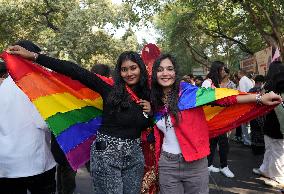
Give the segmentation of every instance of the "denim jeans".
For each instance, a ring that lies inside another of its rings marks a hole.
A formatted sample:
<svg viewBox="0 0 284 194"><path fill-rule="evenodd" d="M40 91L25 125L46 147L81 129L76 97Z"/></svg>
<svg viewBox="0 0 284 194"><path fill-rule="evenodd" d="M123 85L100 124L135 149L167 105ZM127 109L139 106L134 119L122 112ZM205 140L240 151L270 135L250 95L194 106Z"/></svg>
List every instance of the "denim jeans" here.
<svg viewBox="0 0 284 194"><path fill-rule="evenodd" d="M250 123L246 123L241 125L242 129L242 133L243 143L246 145L251 145L250 130Z"/></svg>
<svg viewBox="0 0 284 194"><path fill-rule="evenodd" d="M138 194L141 192L141 188L142 180L144 172L144 158L141 147L139 142L136 142L130 145L128 144L122 144L113 143L106 145L105 149L98 148L98 143L99 139L97 139L93 144L91 150L91 175L93 179L94 193L97 194Z"/></svg>

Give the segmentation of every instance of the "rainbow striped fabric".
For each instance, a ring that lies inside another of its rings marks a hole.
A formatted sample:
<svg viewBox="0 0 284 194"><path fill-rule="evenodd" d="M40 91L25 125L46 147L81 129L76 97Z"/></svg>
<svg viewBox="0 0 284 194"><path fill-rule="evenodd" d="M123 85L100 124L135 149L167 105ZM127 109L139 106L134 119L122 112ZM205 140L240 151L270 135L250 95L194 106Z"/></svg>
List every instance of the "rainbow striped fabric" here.
<svg viewBox="0 0 284 194"><path fill-rule="evenodd" d="M55 135L58 142L73 169L77 169L90 159L90 148L93 141L95 140L97 131L101 124L102 106L102 99L100 95L77 81L58 73L52 72L17 56L10 55L5 52L1 56L6 62L10 74L20 88L25 92L49 126L51 131ZM180 100L178 106L181 111L195 107L202 106L210 132L209 130L210 137L223 133L268 111L272 110L275 106L258 106L254 103L246 104L236 104L228 107L212 106L205 104L224 98L235 95L240 95L245 94L235 90L222 88L212 89L199 88L183 82L181 86ZM102 78L107 84L112 84L112 80L106 78ZM156 113L156 120L160 119L163 112Z"/></svg>
<svg viewBox="0 0 284 194"><path fill-rule="evenodd" d="M248 94L240 91L226 88L199 88L185 82L181 82L180 98L178 104L179 110L181 111L195 107L202 106L207 123L209 127L209 135L211 138L224 133L230 130L235 128L243 123L247 122L251 120L272 110L276 106L260 106L255 103L235 104L228 106L219 106L215 103L214 105L208 105L208 104L216 101L221 100L227 97L240 95L244 95ZM162 110L155 115L155 120L156 122L166 113Z"/></svg>
<svg viewBox="0 0 284 194"><path fill-rule="evenodd" d="M57 141L64 152L71 166L75 170L87 162L90 158L90 148L92 143L95 139L97 130L101 125L102 105L102 99L100 95L86 87L79 82L63 75L48 70L38 65L32 63L22 58L8 54L4 52L1 57L5 60L11 76L24 93L28 96L48 125L50 129L55 136Z"/></svg>

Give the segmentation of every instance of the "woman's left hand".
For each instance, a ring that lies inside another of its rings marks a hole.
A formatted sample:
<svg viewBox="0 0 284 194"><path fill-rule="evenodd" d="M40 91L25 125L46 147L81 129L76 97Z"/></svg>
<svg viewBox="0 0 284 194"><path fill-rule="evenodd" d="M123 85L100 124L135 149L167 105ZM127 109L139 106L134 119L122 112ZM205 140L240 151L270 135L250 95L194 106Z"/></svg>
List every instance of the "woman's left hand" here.
<svg viewBox="0 0 284 194"><path fill-rule="evenodd" d="M36 60L36 59L38 55L37 53L31 52L22 47L18 45L13 45L15 46L9 46L6 50L7 53L11 54L18 55L29 60Z"/></svg>
<svg viewBox="0 0 284 194"><path fill-rule="evenodd" d="M261 100L262 104L267 105L277 105L281 103L282 101L282 100L281 96L274 93L274 92L271 92L267 93L263 95L262 96Z"/></svg>
<svg viewBox="0 0 284 194"><path fill-rule="evenodd" d="M140 100L139 105L143 108L143 112L148 113L148 114L151 113L151 105L149 101L145 100Z"/></svg>

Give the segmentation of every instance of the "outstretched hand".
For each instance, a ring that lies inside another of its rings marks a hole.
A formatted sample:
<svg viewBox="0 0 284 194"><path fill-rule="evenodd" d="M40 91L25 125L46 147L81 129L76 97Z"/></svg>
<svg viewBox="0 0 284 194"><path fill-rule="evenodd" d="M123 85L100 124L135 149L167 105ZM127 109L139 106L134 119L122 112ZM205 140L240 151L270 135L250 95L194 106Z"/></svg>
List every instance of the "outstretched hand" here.
<svg viewBox="0 0 284 194"><path fill-rule="evenodd" d="M270 92L265 94L262 96L261 102L265 105L277 105L281 103L282 101L282 100L281 96L274 93L274 92Z"/></svg>
<svg viewBox="0 0 284 194"><path fill-rule="evenodd" d="M29 60L35 60L37 57L37 53L31 52L22 47L18 45L13 45L15 46L9 46L6 51L7 53L11 54L18 55Z"/></svg>

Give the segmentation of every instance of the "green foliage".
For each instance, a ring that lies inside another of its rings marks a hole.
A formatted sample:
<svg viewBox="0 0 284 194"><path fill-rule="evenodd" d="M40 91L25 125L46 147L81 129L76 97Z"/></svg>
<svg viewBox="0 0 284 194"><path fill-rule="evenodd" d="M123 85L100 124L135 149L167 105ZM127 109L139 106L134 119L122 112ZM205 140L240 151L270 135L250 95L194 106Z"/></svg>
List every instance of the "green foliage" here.
<svg viewBox="0 0 284 194"><path fill-rule="evenodd" d="M147 25L148 21L153 21L162 38L157 42L164 52L170 52L176 55L184 73L190 72L194 66L201 64L208 66L212 60L221 60L227 63L233 69L237 68L240 60L268 46L279 46L284 56L284 0L161 0L123 0L122 4L114 4L109 0L16 0L12 1L0 0L0 48L3 49L20 39L28 39L34 41L55 56L75 61L86 67L90 67L95 63L105 63L114 65L119 54L126 50L141 50L143 45L139 45L132 29L133 25L140 26ZM124 26L129 27L122 38L114 38L114 34L105 31L105 26L110 26L114 29Z"/></svg>
<svg viewBox="0 0 284 194"><path fill-rule="evenodd" d="M122 39L116 38L105 30L105 25L111 25L114 29L123 25L127 18L127 14L121 14L126 10L120 5L111 4L111 0L18 0L10 1L0 0L0 20L1 24L0 31L0 47L2 50L11 44L21 39L27 39L36 42L53 56L75 61L80 64L86 67L90 67L96 63L105 63L114 65L119 54L124 51L130 49L137 51L138 45L136 38L133 32L129 31Z"/></svg>
<svg viewBox="0 0 284 194"><path fill-rule="evenodd" d="M159 4L154 0L150 2L157 5L157 11L154 23L162 35L162 39L159 42L163 49L177 54L183 63L184 67L190 65L185 63L189 60L194 67L193 59L199 63L204 65L209 66L211 61L216 60L221 60L227 63L233 69L237 68L240 60L252 54L269 46L280 47L283 56L284 54L284 0L273 0L269 1L265 0L180 0L164 1ZM148 6L141 5L141 9L148 9Z"/></svg>

